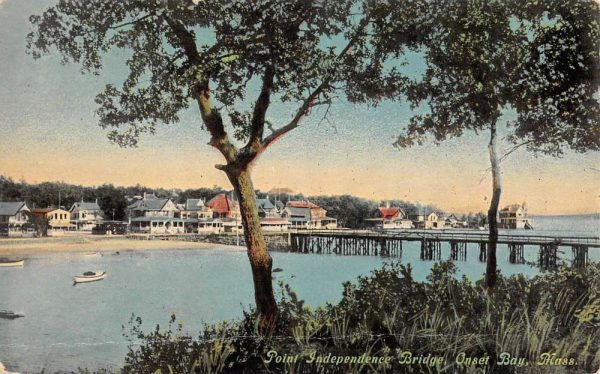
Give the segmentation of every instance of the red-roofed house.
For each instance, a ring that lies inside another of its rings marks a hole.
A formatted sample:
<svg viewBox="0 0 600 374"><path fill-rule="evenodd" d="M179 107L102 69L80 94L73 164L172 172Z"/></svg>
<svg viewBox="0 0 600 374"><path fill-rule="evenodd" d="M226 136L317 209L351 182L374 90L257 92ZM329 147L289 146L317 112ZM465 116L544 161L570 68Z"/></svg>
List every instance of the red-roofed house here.
<svg viewBox="0 0 600 374"><path fill-rule="evenodd" d="M378 218L369 218L364 220L367 224L371 225L376 229L382 230L393 229L412 228L413 226L412 221L406 219L406 215L404 211L400 208L396 207L389 207L389 204L384 207L379 207L377 212Z"/></svg>
<svg viewBox="0 0 600 374"><path fill-rule="evenodd" d="M205 204L212 210L213 214L213 218L240 218L239 204L228 197L227 194L223 193L216 196Z"/></svg>

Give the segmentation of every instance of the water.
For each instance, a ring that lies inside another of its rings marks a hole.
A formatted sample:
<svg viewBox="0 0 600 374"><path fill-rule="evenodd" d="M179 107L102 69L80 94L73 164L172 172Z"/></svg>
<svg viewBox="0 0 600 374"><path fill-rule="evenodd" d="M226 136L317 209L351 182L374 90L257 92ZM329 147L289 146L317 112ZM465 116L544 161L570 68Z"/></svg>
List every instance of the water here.
<svg viewBox="0 0 600 374"><path fill-rule="evenodd" d="M98 258L87 258L82 254L49 254L30 257L25 268L3 269L0 273L0 309L7 309L24 314L25 318L13 320L0 320L0 359L9 369L29 373L77 370L78 367L99 368L115 368L120 366L127 351L127 341L122 335L122 325L127 325L132 313L142 317L146 331L158 324L165 325L173 312L186 331L195 334L202 329L202 324L240 317L243 309L253 303L252 279L245 252L235 252L216 247L212 249L138 252L122 251L120 255L108 254ZM342 284L381 266L387 260L374 257L273 253L274 266L285 270L274 274L276 279L289 283L310 306L341 299ZM600 230L597 216L539 217L535 219L536 230L529 233L538 235L563 233L597 236ZM424 280L434 262L420 262L418 243L405 243L402 261L413 265L416 280ZM477 261L478 247L469 245L467 262L457 262L459 273L478 280L484 272L485 265ZM509 265L507 247L501 246L498 253L499 266L505 274L522 273L533 276L538 270L528 265ZM109 272L105 281L72 286L72 276L89 269L101 269ZM535 261L538 247L525 247L525 256L527 261ZM600 262L600 251L591 250L590 259ZM442 258L449 258L448 245L442 247ZM564 253L564 259L570 258L570 253ZM519 230L519 236L529 232Z"/></svg>

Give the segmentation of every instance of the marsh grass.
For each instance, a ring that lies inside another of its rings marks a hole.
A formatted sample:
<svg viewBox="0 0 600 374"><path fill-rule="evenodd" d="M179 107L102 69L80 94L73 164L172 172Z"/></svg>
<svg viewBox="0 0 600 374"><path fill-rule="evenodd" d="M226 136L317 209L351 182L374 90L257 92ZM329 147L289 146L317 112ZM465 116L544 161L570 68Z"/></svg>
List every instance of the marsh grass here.
<svg viewBox="0 0 600 374"><path fill-rule="evenodd" d="M335 304L328 304L314 310L306 306L287 285L280 285L279 304L281 312L279 325L272 336L262 337L257 334L256 314L248 310L241 320L209 326L196 338L183 334L174 317L167 329L157 328L148 333L142 332L140 319L132 319L128 335L132 341L139 340L141 345L131 344L122 373L258 373L365 373L369 372L394 373L516 373L595 372L600 366L600 264L593 264L581 271L565 267L528 279L522 276L500 277L497 288L487 293L482 287L482 283L456 277L456 269L451 262L442 262L434 266L425 283L413 281L411 267L400 264L387 265L352 283L345 283L342 300ZM390 358L389 365L366 363L338 364L310 361L328 355L339 357L364 355ZM489 358L487 364L470 365L460 359L461 355L468 358ZM418 361L411 364L402 363L406 351ZM269 352L276 352L283 360L269 359ZM441 358L439 362L422 359L427 356Z"/></svg>

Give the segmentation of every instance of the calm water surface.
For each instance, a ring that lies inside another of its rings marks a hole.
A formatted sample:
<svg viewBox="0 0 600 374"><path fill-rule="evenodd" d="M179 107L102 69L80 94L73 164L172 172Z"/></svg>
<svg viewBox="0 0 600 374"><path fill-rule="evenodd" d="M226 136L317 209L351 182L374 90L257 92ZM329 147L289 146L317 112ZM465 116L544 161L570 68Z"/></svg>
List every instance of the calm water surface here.
<svg viewBox="0 0 600 374"><path fill-rule="evenodd" d="M99 368L115 368L120 366L127 351L127 342L123 335L122 325L127 325L132 313L142 318L146 331L158 324L165 325L173 312L187 331L195 334L202 328L202 324L240 317L243 309L253 303L252 279L246 254L216 247L212 249L136 252L121 251L120 255L108 253L98 258L87 258L82 254L49 254L31 257L24 268L0 269L0 310L7 309L24 314L25 318L13 320L0 320L0 359L9 369L29 373L77 370L78 367ZM274 277L291 285L308 304L316 305L341 298L342 284L381 266L387 260L376 257L364 257L273 253L274 266L284 269ZM562 217L537 217L534 222L537 229L530 234L563 233L597 236L600 231L599 215ZM405 243L402 261L413 265L416 279L423 280L434 262L420 262L418 243ZM477 280L483 274L485 266L477 261L478 247L469 245L467 262L457 262L461 274ZM499 265L504 274L522 273L533 276L538 270L527 265L510 265L506 248L501 245L498 255ZM94 269L106 270L109 274L104 281L72 287L72 275ZM525 256L528 261L536 261L537 247L525 247ZM600 251L591 250L591 260L600 261ZM442 246L442 258L449 257L449 248ZM566 250L562 257L570 260L570 253ZM521 230L517 234L528 233Z"/></svg>

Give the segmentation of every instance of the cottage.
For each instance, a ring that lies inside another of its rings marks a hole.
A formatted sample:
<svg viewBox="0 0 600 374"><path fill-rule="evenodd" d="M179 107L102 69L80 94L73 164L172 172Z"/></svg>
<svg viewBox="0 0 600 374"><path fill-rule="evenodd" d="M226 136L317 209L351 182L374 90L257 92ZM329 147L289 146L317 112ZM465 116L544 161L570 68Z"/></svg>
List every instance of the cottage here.
<svg viewBox="0 0 600 374"><path fill-rule="evenodd" d="M29 219L28 214L30 211L25 202L0 202L0 236L21 236Z"/></svg>
<svg viewBox="0 0 600 374"><path fill-rule="evenodd" d="M81 202L75 202L69 210L70 214L71 223L74 224L77 230L87 231L91 231L95 225L103 220L102 212L98 204L98 201L92 202L84 202L82 198Z"/></svg>
<svg viewBox="0 0 600 374"><path fill-rule="evenodd" d="M64 230L69 230L75 227L71 222L70 217L70 213L64 209L54 208L39 208L37 209L31 209L31 213L36 217L45 218L48 220L48 225L49 229L48 235L58 235L62 234Z"/></svg>
<svg viewBox="0 0 600 374"><path fill-rule="evenodd" d="M337 219L326 216L326 210L319 206L308 201L289 201L286 206L282 215L284 219L287 218L290 224L290 228L295 229L333 229L337 228Z"/></svg>
<svg viewBox="0 0 600 374"><path fill-rule="evenodd" d="M264 218L280 218L280 215L276 206L267 198L263 199L256 199L256 201L259 217Z"/></svg>
<svg viewBox="0 0 600 374"><path fill-rule="evenodd" d="M462 220L461 220L455 215L454 214L450 214L445 220L445 226L447 227L458 228L462 228L466 227L466 222Z"/></svg>
<svg viewBox="0 0 600 374"><path fill-rule="evenodd" d="M205 204L212 210L213 214L213 218L223 218L238 219L239 221L240 215L239 206L237 202L230 199L225 192L216 196Z"/></svg>
<svg viewBox="0 0 600 374"><path fill-rule="evenodd" d="M187 199L185 204L178 204L179 212L178 216L183 219L208 219L213 217L213 212L211 208L205 205L204 201L201 199Z"/></svg>
<svg viewBox="0 0 600 374"><path fill-rule="evenodd" d="M156 196L144 194L143 198L136 201L127 207L128 216L131 218L144 217L175 217L179 210L176 205L171 199L165 198L157 198Z"/></svg>
<svg viewBox="0 0 600 374"><path fill-rule="evenodd" d="M523 203L524 204L513 204L506 207L500 210L499 215L500 225L502 228L515 229L533 229L532 220L528 216L527 204Z"/></svg>
<svg viewBox="0 0 600 374"><path fill-rule="evenodd" d="M411 221L412 221L415 228L423 229L442 228L445 226L445 219L442 213L424 209L420 208L415 208L408 216Z"/></svg>
<svg viewBox="0 0 600 374"><path fill-rule="evenodd" d="M405 212L401 208L395 207L391 207L390 208L388 204L386 207L379 207L377 213L378 217L374 218L369 218L364 220L366 224L371 226L376 229L381 230L400 229L413 227L412 221L405 218L406 216Z"/></svg>

